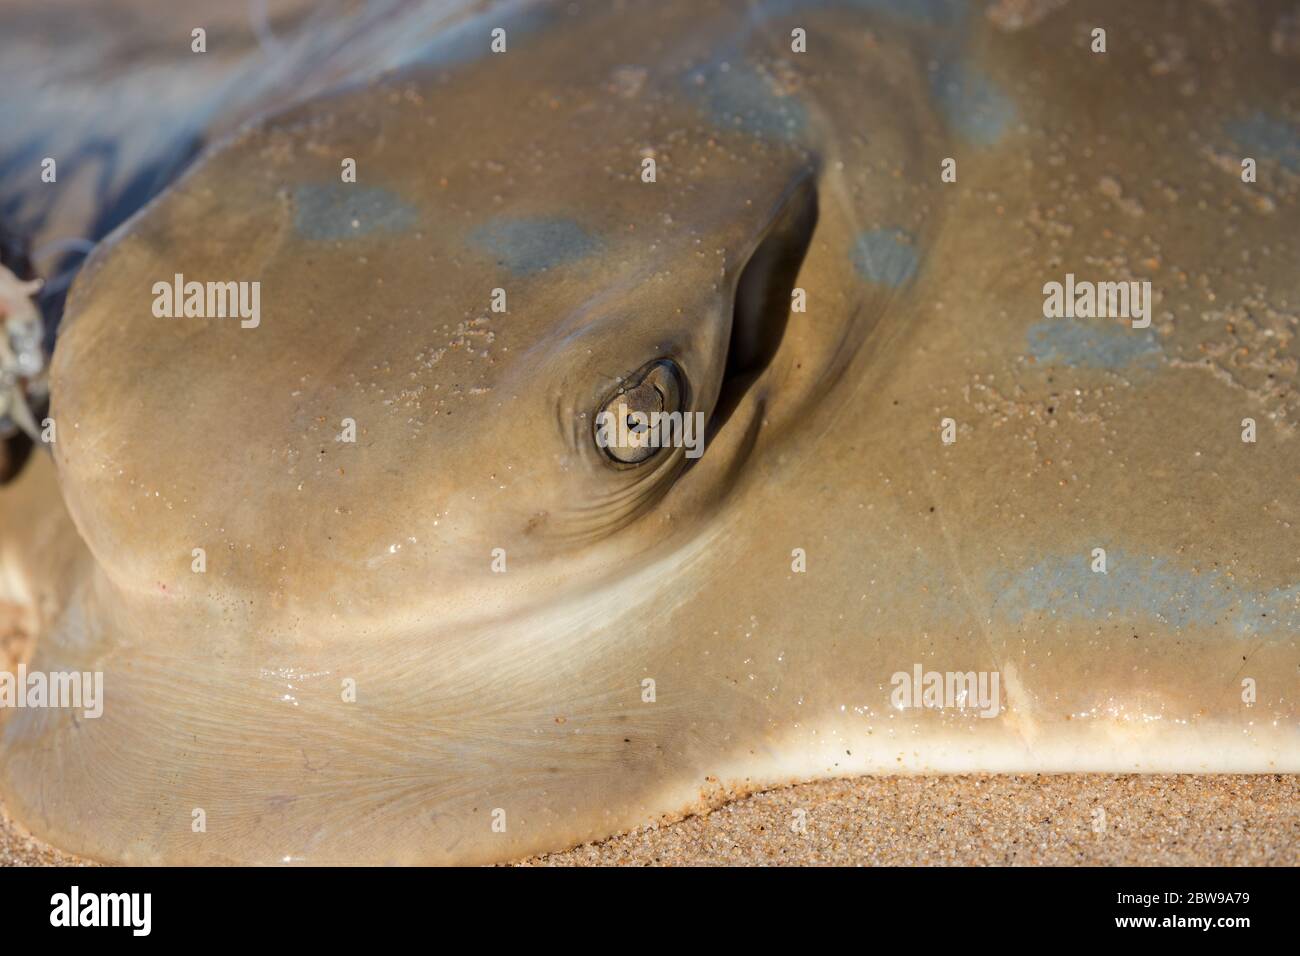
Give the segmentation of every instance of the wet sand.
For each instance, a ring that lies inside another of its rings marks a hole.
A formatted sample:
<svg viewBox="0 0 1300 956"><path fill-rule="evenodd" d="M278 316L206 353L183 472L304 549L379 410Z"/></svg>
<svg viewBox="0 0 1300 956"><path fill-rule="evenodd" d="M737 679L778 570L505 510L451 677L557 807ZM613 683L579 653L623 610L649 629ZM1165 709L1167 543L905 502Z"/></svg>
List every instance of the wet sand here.
<svg viewBox="0 0 1300 956"><path fill-rule="evenodd" d="M679 822L521 861L515 865L570 866L775 865L1294 865L1300 862L1300 775L1032 775L872 777L818 782L762 792ZM82 862L29 837L8 821L0 823L0 865L76 865ZM794 828L798 810L804 810L805 833ZM1098 807L1105 811L1104 827L1099 826Z"/></svg>

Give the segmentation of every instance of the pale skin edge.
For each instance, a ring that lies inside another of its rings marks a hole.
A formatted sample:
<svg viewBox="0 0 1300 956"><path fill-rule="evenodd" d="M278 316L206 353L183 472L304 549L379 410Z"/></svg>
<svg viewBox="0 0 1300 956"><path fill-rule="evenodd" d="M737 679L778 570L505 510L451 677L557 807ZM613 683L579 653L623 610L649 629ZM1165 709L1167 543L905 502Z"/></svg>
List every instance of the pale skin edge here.
<svg viewBox="0 0 1300 956"><path fill-rule="evenodd" d="M1026 748L1009 743L978 755L954 747L928 746L924 765L903 750L896 773L881 767L865 776L825 772L816 780L772 786L755 786L738 777L708 778L697 791L664 795L664 805L681 805L680 811L604 839L512 861L515 865L618 865L742 863L957 865L1044 864L1294 865L1300 773L1231 773L1245 757L1239 747L1233 761L1223 761L1227 746L1207 746L1204 729L1187 735L1186 745L1218 760L1204 761L1206 773L1017 773L1024 765ZM93 860L66 854L27 833L0 805L0 865L93 866ZM8 606L2 645L8 664L28 655L30 641L14 629L15 608ZM1035 759L1046 768L1078 759L1080 741L1057 740L1050 759L1038 749ZM1082 733L1127 739L1138 770L1142 741L1118 727L1092 726ZM1046 839L1035 817L1043 805L1054 822ZM1098 834L1098 808L1111 814L1110 831ZM897 743L883 742L874 759L887 762ZM828 772L836 748L826 737ZM1221 745L1242 730L1223 728ZM1259 747L1252 759L1272 763ZM1166 759L1189 760L1167 749ZM973 765L995 772L970 773Z"/></svg>
<svg viewBox="0 0 1300 956"><path fill-rule="evenodd" d="M1232 725L1152 729L1120 720L1093 722L1066 733L1056 727L1049 742L1039 739L1027 714L999 735L985 735L978 748L963 741L957 727L885 734L868 749L859 740L850 760L840 748L838 728L825 726L810 739L774 741L764 767L739 757L721 764L715 774L689 786L677 786L646 803L681 808L620 829L620 835L515 862L566 862L566 853L589 862L606 862L601 848L607 846L610 863L629 846L670 845L721 808L745 814L754 800L795 804L811 801L816 816L820 790L837 783L853 792L910 785L922 780L961 805L972 787L998 789L1000 813L1014 812L1038 779L1056 780L1066 793L1108 791L1119 781L1149 781L1148 787L1173 779L1187 792L1211 789L1228 801L1226 814L1236 823L1257 830L1250 817L1256 802L1239 794L1260 782L1282 794L1294 791L1298 778L1286 758L1291 752L1281 731L1271 742L1269 728ZM39 457L10 491L8 514L11 537L0 550L0 580L11 602L25 591L14 546L49 544L61 525L62 509L41 509L38 502L58 493L55 483L37 481L50 462ZM27 834L0 809L1 862L67 865L92 861L62 853ZM12 602L0 610L0 648L6 668L31 655L32 643L24 634L23 614ZM1283 826L1260 829L1251 850L1279 863L1296 841ZM1176 805L1185 817L1206 804L1190 797ZM894 829L912 829L926 821L902 817L889 823ZM761 840L745 848L757 863L763 859ZM1117 843L1112 861L1121 861L1127 851ZM1295 796L1283 800L1295 818ZM1231 860L1230 856L1195 860L1202 863ZM694 857L691 862L709 863L708 855ZM861 849L870 858L870 845Z"/></svg>

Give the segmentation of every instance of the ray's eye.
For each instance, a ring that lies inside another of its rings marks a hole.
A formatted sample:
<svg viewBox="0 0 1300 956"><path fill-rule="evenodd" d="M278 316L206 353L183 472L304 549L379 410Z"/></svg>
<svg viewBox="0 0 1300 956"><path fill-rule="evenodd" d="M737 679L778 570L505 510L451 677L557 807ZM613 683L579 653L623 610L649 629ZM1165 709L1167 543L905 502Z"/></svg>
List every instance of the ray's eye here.
<svg viewBox="0 0 1300 956"><path fill-rule="evenodd" d="M598 447L613 461L620 464L639 464L656 455L666 444L671 431L664 416L684 412L684 382L679 368L673 360L662 359L651 362L636 372L599 407L595 419L595 439Z"/></svg>

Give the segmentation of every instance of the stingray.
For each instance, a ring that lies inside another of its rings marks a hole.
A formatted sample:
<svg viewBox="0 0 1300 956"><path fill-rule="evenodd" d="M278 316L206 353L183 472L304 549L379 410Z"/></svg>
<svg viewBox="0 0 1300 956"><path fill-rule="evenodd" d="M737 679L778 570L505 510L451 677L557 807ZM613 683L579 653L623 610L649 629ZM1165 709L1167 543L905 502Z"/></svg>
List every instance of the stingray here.
<svg viewBox="0 0 1300 956"><path fill-rule="evenodd" d="M678 817L736 794L799 780L873 773L1300 770L1300 554L1297 549L1297 122L1283 101L1296 63L1266 50L1260 10L1089 5L1010 32L972 3L760 2L538 5L477 13L396 57L392 70L311 95L240 127L98 244L73 285L48 374L55 439L0 494L0 583L32 634L27 672L103 674L102 716L54 706L0 710L0 794L9 813L53 845L99 860L138 863L487 863L565 847ZM1045 287L1067 279L1149 284L1150 319L1048 316ZM701 415L704 450L646 443L644 427L601 442L598 415ZM257 325L207 310L210 284L259 283ZM1193 55L1152 61L1171 32L1186 37ZM195 308L154 309L159 284L184 301L196 282ZM1109 52L1090 49L1095 24L1109 29Z"/></svg>

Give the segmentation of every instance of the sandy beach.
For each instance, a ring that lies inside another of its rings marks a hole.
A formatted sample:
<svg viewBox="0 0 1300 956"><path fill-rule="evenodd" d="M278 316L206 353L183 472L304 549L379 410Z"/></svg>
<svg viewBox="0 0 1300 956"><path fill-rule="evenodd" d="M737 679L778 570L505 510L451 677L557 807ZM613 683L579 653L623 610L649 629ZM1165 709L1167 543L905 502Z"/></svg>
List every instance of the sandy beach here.
<svg viewBox="0 0 1300 956"><path fill-rule="evenodd" d="M1027 865L1295 866L1300 860L1300 775L988 775L882 777L824 781L762 792L675 823L516 862L526 866L896 865L988 866ZM8 820L0 824L0 864L11 866L66 866L86 863L27 836ZM802 815L804 833L794 826Z"/></svg>
<svg viewBox="0 0 1300 956"><path fill-rule="evenodd" d="M1057 865L1296 865L1300 834L1300 778L1294 775L1222 776L1168 775L1062 775L964 776L873 777L819 782L764 792L658 830L645 831L525 861L527 865L931 865L958 866ZM805 809L806 833L797 832L793 824ZM1104 827L1098 825L1097 807L1105 810Z"/></svg>

